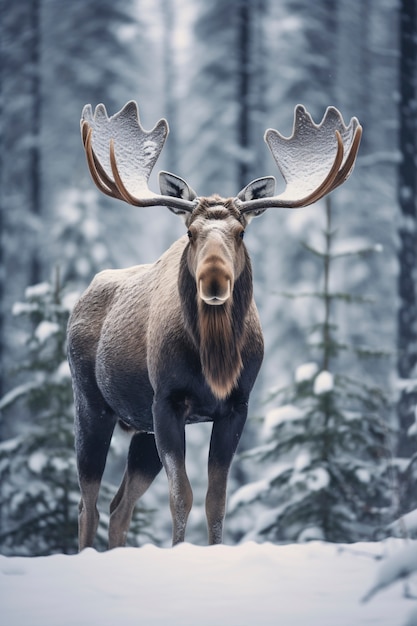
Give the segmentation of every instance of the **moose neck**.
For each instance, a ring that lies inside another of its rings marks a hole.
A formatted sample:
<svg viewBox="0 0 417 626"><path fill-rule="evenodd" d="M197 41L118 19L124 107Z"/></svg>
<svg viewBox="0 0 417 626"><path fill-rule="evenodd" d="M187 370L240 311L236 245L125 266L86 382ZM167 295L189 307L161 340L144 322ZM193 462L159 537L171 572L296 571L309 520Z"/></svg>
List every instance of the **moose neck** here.
<svg viewBox="0 0 417 626"><path fill-rule="evenodd" d="M245 249L245 266L243 271L236 280L231 298L221 306L208 305L198 297L195 280L188 269L187 260L187 249L185 249L181 261L179 277L179 290L186 329L200 355L202 370L206 380L214 395L219 399L223 399L230 395L238 380L243 365L242 361L241 350L243 343L246 319L251 301L253 292L251 262Z"/></svg>

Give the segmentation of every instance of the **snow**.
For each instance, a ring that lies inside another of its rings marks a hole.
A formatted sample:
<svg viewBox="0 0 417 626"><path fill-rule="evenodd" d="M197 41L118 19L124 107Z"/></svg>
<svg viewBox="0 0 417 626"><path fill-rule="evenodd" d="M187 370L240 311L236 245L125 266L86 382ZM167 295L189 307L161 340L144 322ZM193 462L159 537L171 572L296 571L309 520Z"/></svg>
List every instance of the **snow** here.
<svg viewBox="0 0 417 626"><path fill-rule="evenodd" d="M310 452L306 449L302 449L298 454L294 462L294 468L295 472L302 472L305 468L309 466L311 462L311 456Z"/></svg>
<svg viewBox="0 0 417 626"><path fill-rule="evenodd" d="M414 422L409 428L407 432L408 436L411 437L415 437L417 434L417 404L414 408L414 417L415 421Z"/></svg>
<svg viewBox="0 0 417 626"><path fill-rule="evenodd" d="M308 488L312 491L318 491L327 487L330 483L330 478L329 474L325 468L318 467L311 471L307 473L307 481Z"/></svg>
<svg viewBox="0 0 417 626"><path fill-rule="evenodd" d="M267 412L263 425L263 433L264 437L268 437L273 432L274 428L283 422L288 421L295 421L303 418L304 414L300 408L294 405L289 404L274 408Z"/></svg>
<svg viewBox="0 0 417 626"><path fill-rule="evenodd" d="M388 527L392 535L399 537L404 537L410 534L417 536L417 509L414 509L393 522Z"/></svg>
<svg viewBox="0 0 417 626"><path fill-rule="evenodd" d="M369 470L364 468L359 468L355 470L355 474L359 481L363 483L370 483L371 479L371 474Z"/></svg>
<svg viewBox="0 0 417 626"><path fill-rule="evenodd" d="M305 484L308 490L313 491L319 491L326 488L330 482L330 478L329 474L325 468L318 467L306 472L299 471L295 471L292 476L290 480L290 485L295 485L299 483Z"/></svg>
<svg viewBox="0 0 417 626"><path fill-rule="evenodd" d="M25 293L25 299L27 300L41 298L45 296L50 293L51 287L48 282L42 282L44 283L39 283L35 285L32 285L26 288Z"/></svg>
<svg viewBox="0 0 417 626"><path fill-rule="evenodd" d="M417 543L406 542L399 551L392 555L384 561L378 570L375 582L369 591L365 595L363 600L367 601L376 593L390 585L394 582L411 574L417 572Z"/></svg>
<svg viewBox="0 0 417 626"><path fill-rule="evenodd" d="M19 397L24 396L29 393L32 389L36 389L39 385L39 381L30 381L19 385L12 389L1 398L0 403L0 411L12 404L16 401Z"/></svg>
<svg viewBox="0 0 417 626"><path fill-rule="evenodd" d="M329 392L333 390L334 383L334 379L333 375L329 372L323 369L317 376L314 382L314 395L321 395Z"/></svg>
<svg viewBox="0 0 417 626"><path fill-rule="evenodd" d="M71 378L71 374L68 361L66 360L61 363L57 369L55 377L57 381L61 381L63 382L66 380Z"/></svg>
<svg viewBox="0 0 417 626"><path fill-rule="evenodd" d="M371 252L382 253L383 251L383 246L379 243L374 243L368 239L363 237L353 237L349 238L346 238L333 242L332 247L332 256L336 257L345 256L354 256Z"/></svg>
<svg viewBox="0 0 417 626"><path fill-rule="evenodd" d="M317 374L318 370L318 365L314 362L309 362L301 365L296 368L295 373L295 382L298 384L309 381Z"/></svg>
<svg viewBox="0 0 417 626"><path fill-rule="evenodd" d="M30 313L37 310L38 306L34 303L29 303L15 302L12 307L12 313L14 316L18 316Z"/></svg>
<svg viewBox="0 0 417 626"><path fill-rule="evenodd" d="M59 324L47 320L43 320L37 327L35 331L35 336L39 343L44 343L51 337L59 332L60 328Z"/></svg>
<svg viewBox="0 0 417 626"><path fill-rule="evenodd" d="M65 309L71 312L80 297L80 293L77 291L71 291L71 292L64 294L62 300L62 304Z"/></svg>
<svg viewBox="0 0 417 626"><path fill-rule="evenodd" d="M308 543L282 546L249 542L234 546L219 546L205 547L182 544L169 550L147 545L141 548L120 548L104 553L88 549L76 556L57 555L33 558L0 556L0 598L2 622L8 626L92 626L136 625L153 626L213 626L276 626L363 626L373 624L380 626L403 626L417 623L410 617L416 606L415 602L405 598L403 584L397 581L381 592L375 592L395 579L405 558L407 571L412 570L417 560L416 543L404 545L399 539L386 542L339 545L315 541ZM362 602L368 588L372 597L368 602ZM377 562L385 554L394 559Z"/></svg>
<svg viewBox="0 0 417 626"><path fill-rule="evenodd" d="M261 479L263 480L255 481L243 486L234 492L230 498L228 505L228 511L234 511L238 506L251 503L263 494L267 492L270 487L270 482L267 480Z"/></svg>
<svg viewBox="0 0 417 626"><path fill-rule="evenodd" d="M48 462L48 458L45 453L40 451L35 451L29 458L28 464L29 468L33 473L37 474L41 473Z"/></svg>

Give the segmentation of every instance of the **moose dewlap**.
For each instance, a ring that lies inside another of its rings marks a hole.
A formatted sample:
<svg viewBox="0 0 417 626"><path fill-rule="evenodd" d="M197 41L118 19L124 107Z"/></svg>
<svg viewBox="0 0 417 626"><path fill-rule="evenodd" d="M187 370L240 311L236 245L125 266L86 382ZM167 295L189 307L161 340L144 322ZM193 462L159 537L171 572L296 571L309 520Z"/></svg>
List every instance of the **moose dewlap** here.
<svg viewBox="0 0 417 626"><path fill-rule="evenodd" d="M192 505L192 492L185 468L185 426L194 422L213 422L209 453L206 507L209 544L221 543L228 472L247 417L248 400L263 358L263 337L253 294L251 262L242 237L251 219L272 207L302 208L318 200L345 181L353 169L362 130L356 117L346 126L338 110L329 106L321 123L316 126L303 106L296 107L293 134L286 139L275 130L268 130L264 137L287 185L284 192L276 197L274 177L263 177L248 184L235 198L226 199L216 196L201 198L183 179L166 172L159 173L160 195L148 190L148 178L168 136L168 123L161 119L149 133L141 127L136 103L130 101L120 112L109 118L102 104L93 113L90 104L84 108L81 121L82 137L92 178L101 192L135 206L165 206L185 220L186 233L153 264L102 272L96 276L75 307L68 326L68 355L72 374L76 413L75 420L76 450L81 496L79 522L79 547L92 546L98 524L97 498L112 434L118 419L132 430L125 475L110 508L109 547L124 545L135 503L164 466L168 480L174 544L184 540L187 519Z"/></svg>

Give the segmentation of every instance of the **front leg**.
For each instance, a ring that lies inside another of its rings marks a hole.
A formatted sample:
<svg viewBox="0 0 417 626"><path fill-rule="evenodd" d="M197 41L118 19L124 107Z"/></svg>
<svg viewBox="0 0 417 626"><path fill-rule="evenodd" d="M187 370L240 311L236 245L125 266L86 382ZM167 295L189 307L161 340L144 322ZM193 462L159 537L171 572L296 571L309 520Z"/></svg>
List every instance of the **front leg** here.
<svg viewBox="0 0 417 626"><path fill-rule="evenodd" d="M172 540L173 545L184 541L187 521L192 506L193 496L191 486L186 472L185 461L185 420L183 414L175 410L172 403L168 400L155 399L153 409L155 436L158 452L168 478L171 512L173 529Z"/></svg>
<svg viewBox="0 0 417 626"><path fill-rule="evenodd" d="M211 437L208 466L208 489L206 497L206 512L209 544L218 544L222 542L223 524L225 515L227 482L230 466L243 430L247 415L247 403L243 403L234 409L231 415L214 422Z"/></svg>

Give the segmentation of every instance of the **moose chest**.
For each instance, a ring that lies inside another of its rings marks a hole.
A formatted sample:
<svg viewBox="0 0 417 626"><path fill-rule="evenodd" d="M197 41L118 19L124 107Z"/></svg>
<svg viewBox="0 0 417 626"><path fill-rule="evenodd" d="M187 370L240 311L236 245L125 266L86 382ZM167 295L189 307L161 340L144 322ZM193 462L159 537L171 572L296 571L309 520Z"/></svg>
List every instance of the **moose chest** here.
<svg viewBox="0 0 417 626"><path fill-rule="evenodd" d="M96 377L98 386L106 401L120 419L139 431L153 432L153 405L155 397L162 398L167 405L170 414L185 424L213 421L227 417L233 410L234 404L247 398L259 368L261 359L258 360L250 378L245 372L233 391L227 398L221 399L215 397L206 380L198 349L192 343L186 333L167 328L174 322L172 316L169 322L162 314L162 324L158 339L152 342L152 335L148 336L150 343L145 350L143 333L146 331L138 325L125 325L119 320L119 331L126 340L115 343L114 326L111 335L104 325L101 339L98 346L96 361ZM127 333L131 339L126 341Z"/></svg>

